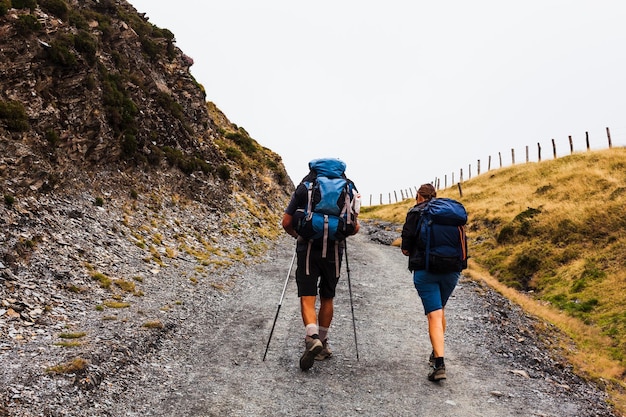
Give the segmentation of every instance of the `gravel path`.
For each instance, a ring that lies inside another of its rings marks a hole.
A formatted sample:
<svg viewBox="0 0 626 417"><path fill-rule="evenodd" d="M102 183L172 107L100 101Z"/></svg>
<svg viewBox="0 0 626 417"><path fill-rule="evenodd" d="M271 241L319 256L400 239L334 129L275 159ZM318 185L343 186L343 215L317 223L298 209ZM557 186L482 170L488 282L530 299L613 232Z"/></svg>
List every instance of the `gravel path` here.
<svg viewBox="0 0 626 417"><path fill-rule="evenodd" d="M448 379L438 384L427 381L429 345L425 319L403 256L397 248L372 242L365 231L349 240L348 253L359 357L357 361L347 277L344 264L336 300L335 318L329 335L334 353L331 359L317 363L307 373L299 370L298 361L303 345L303 332L292 271L266 360L262 358L293 253L294 241L285 237L256 265L240 265L232 270L238 281L234 289L224 293L212 292L185 304L175 327L142 357L105 379L87 410L68 415L155 416L492 416L616 416L607 404L604 392L574 375L566 364L538 339L550 341L549 332L536 336L536 328L550 327L535 320L489 289L469 280L462 280L447 307L448 324L446 360Z"/></svg>

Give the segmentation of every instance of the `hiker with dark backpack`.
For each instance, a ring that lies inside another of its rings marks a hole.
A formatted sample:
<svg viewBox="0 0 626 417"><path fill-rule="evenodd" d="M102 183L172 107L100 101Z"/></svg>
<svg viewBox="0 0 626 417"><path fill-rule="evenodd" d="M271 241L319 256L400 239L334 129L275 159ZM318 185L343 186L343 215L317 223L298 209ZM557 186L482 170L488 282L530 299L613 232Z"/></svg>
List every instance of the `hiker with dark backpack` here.
<svg viewBox="0 0 626 417"><path fill-rule="evenodd" d="M360 206L360 197L352 181L345 177L346 164L338 158L313 159L309 164L310 172L297 187L284 213L282 225L287 233L297 239L296 248L297 258L296 279L303 323L305 327L305 349L300 359L300 368L305 371L311 368L316 360L324 360L332 355L328 339L328 332L333 318L335 290L339 279L345 239L359 231L357 217ZM319 312L316 312L316 303L319 288L320 301Z"/></svg>
<svg viewBox="0 0 626 417"><path fill-rule="evenodd" d="M428 330L432 348L429 360L431 368L428 375L428 380L437 381L447 378L444 360L444 336L446 325L444 310L447 302L458 282L461 271L467 267L467 239L465 233L465 225L467 221L467 214L462 204L454 199L436 198L436 189L430 184L425 184L419 187L416 198L417 203L407 214L401 235L402 239L401 248L403 254L409 257L409 270L413 272L414 285L422 302L428 323Z"/></svg>

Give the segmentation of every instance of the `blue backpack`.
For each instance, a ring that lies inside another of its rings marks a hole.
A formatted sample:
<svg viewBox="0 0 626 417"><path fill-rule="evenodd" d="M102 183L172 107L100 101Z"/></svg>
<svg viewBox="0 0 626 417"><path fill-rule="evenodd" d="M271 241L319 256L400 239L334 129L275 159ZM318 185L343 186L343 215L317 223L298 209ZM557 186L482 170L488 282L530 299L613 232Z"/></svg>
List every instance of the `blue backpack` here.
<svg viewBox="0 0 626 417"><path fill-rule="evenodd" d="M434 198L426 204L422 211L420 219L417 226L419 247L425 248L425 269L430 272L437 273L460 272L467 267L467 239L465 231L465 226L467 222L467 213L463 205L456 200L444 198Z"/></svg>
<svg viewBox="0 0 626 417"><path fill-rule="evenodd" d="M310 170L315 173L315 178L311 181L302 181L307 189L307 204L297 227L298 234L306 239L313 240L322 238L326 241L327 239L340 241L353 234L356 226L356 214L353 206L353 202L356 191L353 183L344 176L346 164L339 159L328 158L312 160L309 164Z"/></svg>

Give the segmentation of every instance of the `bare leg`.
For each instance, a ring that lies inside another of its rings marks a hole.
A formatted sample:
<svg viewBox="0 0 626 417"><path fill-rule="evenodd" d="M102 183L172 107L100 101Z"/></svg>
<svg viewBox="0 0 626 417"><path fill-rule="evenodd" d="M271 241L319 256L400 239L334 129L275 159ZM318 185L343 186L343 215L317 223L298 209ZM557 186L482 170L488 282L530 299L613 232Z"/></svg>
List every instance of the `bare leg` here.
<svg viewBox="0 0 626 417"><path fill-rule="evenodd" d="M444 342L445 320L443 308L429 313L427 314L429 335L433 349L435 358L444 357Z"/></svg>

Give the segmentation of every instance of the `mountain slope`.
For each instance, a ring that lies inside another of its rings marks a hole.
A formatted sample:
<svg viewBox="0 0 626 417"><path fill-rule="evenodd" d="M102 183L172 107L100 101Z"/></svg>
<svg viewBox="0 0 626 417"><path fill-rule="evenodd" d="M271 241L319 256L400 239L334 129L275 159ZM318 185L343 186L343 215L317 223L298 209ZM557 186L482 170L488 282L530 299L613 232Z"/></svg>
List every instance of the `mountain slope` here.
<svg viewBox="0 0 626 417"><path fill-rule="evenodd" d="M172 187L220 206L229 202L228 196L234 188L253 189L256 197L288 194L292 186L278 155L261 147L245 133L234 146L259 163L251 170L249 164L242 167L241 160L218 145L233 128L224 116L215 121L209 114L204 91L188 71L193 61L175 46L174 34L151 24L124 1L100 1L66 2L62 0L13 1L15 8L6 10L0 18L0 48L2 59L0 70L0 173L9 192L49 191L91 184L102 171L110 181L142 184L159 183L160 173L166 171L173 175Z"/></svg>
<svg viewBox="0 0 626 417"><path fill-rule="evenodd" d="M34 403L48 416L64 410L58 399L94 389L108 376L152 351L198 304L221 298L240 278L229 270L232 265L254 263L279 234L281 213L294 187L278 155L257 142L219 111L188 71L192 61L176 47L173 34L152 25L123 0L0 0L0 259L0 387L0 415L26 415Z"/></svg>

